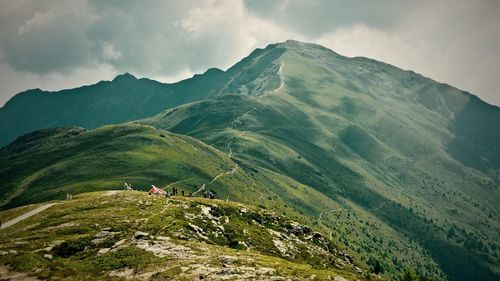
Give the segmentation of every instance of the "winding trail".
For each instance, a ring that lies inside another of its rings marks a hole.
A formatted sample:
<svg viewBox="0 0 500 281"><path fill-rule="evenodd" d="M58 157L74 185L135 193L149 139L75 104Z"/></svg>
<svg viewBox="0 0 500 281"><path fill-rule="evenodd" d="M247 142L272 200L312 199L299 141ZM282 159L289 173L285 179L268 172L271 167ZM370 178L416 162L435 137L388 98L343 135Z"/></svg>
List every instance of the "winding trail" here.
<svg viewBox="0 0 500 281"><path fill-rule="evenodd" d="M193 195L195 195L206 190L207 186L214 183L216 181L223 176L228 175L232 175L237 172L237 171L240 167L236 162L234 166L229 170L222 172L217 175L209 182L208 183L204 183L198 190L193 193ZM237 129L242 123L242 119L247 118L245 117L257 108L253 107L252 108L241 115L239 116L231 122L231 124L229 128L230 129L239 130ZM227 154L229 158L233 159L232 143L235 138L236 137L231 137L228 141L226 145L228 152ZM245 131L241 131L241 132L238 136L238 137L242 137L246 132Z"/></svg>
<svg viewBox="0 0 500 281"><path fill-rule="evenodd" d="M372 209L374 211L381 209L388 201L384 201L384 202L380 204L381 205L377 207Z"/></svg>
<svg viewBox="0 0 500 281"><path fill-rule="evenodd" d="M343 209L338 208L340 209L333 209L330 211L324 211L319 214L318 218L320 221L321 223L322 217L325 213L332 213L332 214L342 210Z"/></svg>
<svg viewBox="0 0 500 281"><path fill-rule="evenodd" d="M2 223L1 228L2 229L4 229L13 225L32 216L37 214L51 207L57 203L51 203L49 204L43 205L22 215L21 215L18 217L8 221L4 223Z"/></svg>
<svg viewBox="0 0 500 281"><path fill-rule="evenodd" d="M223 176L228 175L233 175L240 167L236 162L235 165L232 169L220 173L213 178L210 182L202 184L202 186L192 194L195 195L206 190L207 186L213 183ZM260 102L262 98L272 93L274 93L282 89L285 85L285 80L282 74L285 63L281 63L278 70L278 74L280 79L280 83L279 87L262 95L258 96L257 100ZM253 107L244 113L233 120L228 128L234 130L238 130L238 127L242 124L242 120L249 114L253 111L258 109ZM232 145L233 141L236 137L231 137L228 141L226 145L228 152L227 154L229 158L233 159L233 154ZM239 138L243 137L247 131L241 131L237 137ZM167 187L171 186L170 183ZM319 215L321 217L323 213Z"/></svg>

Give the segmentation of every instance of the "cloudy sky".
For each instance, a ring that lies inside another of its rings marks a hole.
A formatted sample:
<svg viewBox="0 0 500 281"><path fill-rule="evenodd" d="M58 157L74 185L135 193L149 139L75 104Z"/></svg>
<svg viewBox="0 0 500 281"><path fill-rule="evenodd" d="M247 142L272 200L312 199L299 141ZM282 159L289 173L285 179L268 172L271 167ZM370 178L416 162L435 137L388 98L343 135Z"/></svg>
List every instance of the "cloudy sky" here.
<svg viewBox="0 0 500 281"><path fill-rule="evenodd" d="M62 1L40 0L0 0L0 107L17 92L32 88L55 90L112 79L117 73L129 72L139 77L147 77L170 83L188 77L212 67L226 69L256 48L275 42L291 39L319 43L347 56L364 56L387 62L405 69L410 69L441 82L448 83L477 95L489 103L500 105L500 0L426 0L413 1L398 0L358 1L314 0L310 1L288 0L231 0L128 1L74 0Z"/></svg>

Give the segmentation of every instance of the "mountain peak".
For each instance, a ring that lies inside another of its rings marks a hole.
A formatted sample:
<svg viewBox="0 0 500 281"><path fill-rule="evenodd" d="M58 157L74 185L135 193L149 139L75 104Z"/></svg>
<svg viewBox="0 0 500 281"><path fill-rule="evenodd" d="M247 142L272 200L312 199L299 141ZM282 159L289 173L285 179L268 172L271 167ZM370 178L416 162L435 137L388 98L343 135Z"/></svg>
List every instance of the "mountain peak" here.
<svg viewBox="0 0 500 281"><path fill-rule="evenodd" d="M133 75L127 72L124 73L119 75L115 77L112 81L120 81L133 80L137 80L137 78Z"/></svg>
<svg viewBox="0 0 500 281"><path fill-rule="evenodd" d="M313 43L309 43L296 40L292 39L288 39L288 40L282 42L271 44L270 44L265 48L272 48L276 47L294 51L303 51L308 50L312 52L316 52L318 51L323 52L327 52L331 54L338 55L337 53L330 49L319 44Z"/></svg>

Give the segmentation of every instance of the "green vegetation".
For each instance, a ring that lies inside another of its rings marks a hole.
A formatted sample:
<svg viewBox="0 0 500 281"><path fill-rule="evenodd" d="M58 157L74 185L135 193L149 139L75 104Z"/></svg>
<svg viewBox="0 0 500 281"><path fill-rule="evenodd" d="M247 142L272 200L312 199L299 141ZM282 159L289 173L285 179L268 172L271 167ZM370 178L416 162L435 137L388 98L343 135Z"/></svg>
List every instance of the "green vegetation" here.
<svg viewBox="0 0 500 281"><path fill-rule="evenodd" d="M0 232L0 265L7 266L9 271L22 272L41 278L76 280L88 279L115 280L169 277L177 279L208 278L214 274L227 277L232 280L243 277L256 279L265 279L275 275L290 278L308 278L314 275L317 280L329 280L337 275L352 280L362 280L362 273L352 262L350 257L333 246L329 240L308 228L277 214L245 205L217 200L181 197L166 198L135 191L121 191L113 194L102 192L82 194L69 201L60 201L51 209L19 223ZM239 246L234 247L227 239L234 239Z"/></svg>
<svg viewBox="0 0 500 281"><path fill-rule="evenodd" d="M393 276L407 268L413 268L424 276L443 278L442 269L450 277L460 280L474 279L495 280L500 271L497 265L498 257L499 209L499 153L500 123L493 124L490 120L500 120L500 110L450 86L437 83L412 72L364 58L344 58L320 46L287 41L253 53L228 71L235 77L246 77L240 80L234 79L225 87L233 89L230 93L240 95L225 95L213 100L196 102L168 110L142 122L158 128L192 136L227 152L226 141L231 138L233 157L249 166L264 167L312 187L333 200L334 204L328 207L321 221L352 254L367 262L372 255L387 266L387 271ZM248 84L257 81L268 88L252 95L245 95ZM450 239L447 230L454 225L461 229L460 238ZM276 74L283 82L282 86L274 87ZM234 120L248 112L238 125L234 126ZM333 209L342 209L340 213L328 213Z"/></svg>
<svg viewBox="0 0 500 281"><path fill-rule="evenodd" d="M370 271L395 280L499 280L499 245L500 123L500 109L450 86L438 83L415 73L365 58L346 58L318 45L289 41L257 50L225 72L214 70L173 85L157 84L158 93L148 90L143 103L129 96L103 95L96 98L103 107L89 109L82 105L95 104L82 97L73 101L78 106L67 110L80 117L50 116L44 122L39 113L32 115L43 121L29 128L19 116L19 134L38 128L57 125L77 125L89 128L152 116L135 122L88 131L75 128L43 130L23 136L0 151L0 191L4 209L25 204L64 198L65 194L121 188L124 180L145 191L151 183L161 187L171 184L192 193L204 184L221 198L261 207L308 225L329 237ZM228 217L235 225L225 227L224 235L219 235L211 224L193 219L210 233L202 234L213 251L223 246L233 251L242 251L242 225L248 223L247 218L233 216L215 208L210 211ZM248 232L253 238L252 247L267 259L282 258L262 230L255 228ZM115 81L94 85L132 94L141 89L137 83L153 83L124 76ZM4 114L33 101L32 94L26 93L14 99L0 111L0 120L13 124ZM295 262L302 261L314 268L327 265L328 258L313 259L297 255ZM189 228L180 217L165 218L174 232ZM124 110L118 119L115 111L104 109L108 99L119 102ZM88 230L84 226L64 232L76 239ZM157 274L159 279L180 274L177 268ZM143 230L153 232L162 222L159 217L150 219L152 226ZM27 257L25 263L38 262L39 256ZM122 262L135 269L133 259ZM261 217L252 215L252 221L262 221ZM65 91L54 95L62 99ZM61 119L68 123L49 123ZM264 224L267 230L274 226Z"/></svg>

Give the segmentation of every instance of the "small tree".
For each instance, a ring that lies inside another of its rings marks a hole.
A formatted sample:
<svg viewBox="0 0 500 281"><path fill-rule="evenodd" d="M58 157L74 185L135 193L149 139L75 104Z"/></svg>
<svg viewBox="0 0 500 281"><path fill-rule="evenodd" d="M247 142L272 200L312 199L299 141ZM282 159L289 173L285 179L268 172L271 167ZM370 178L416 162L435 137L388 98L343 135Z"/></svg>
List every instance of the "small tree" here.
<svg viewBox="0 0 500 281"><path fill-rule="evenodd" d="M383 273L383 269L379 260L373 257L370 257L368 264L372 267L371 271L376 274Z"/></svg>
<svg viewBox="0 0 500 281"><path fill-rule="evenodd" d="M414 271L409 271L411 270L406 269L401 278L402 281L418 281L419 279L417 275L416 275Z"/></svg>

